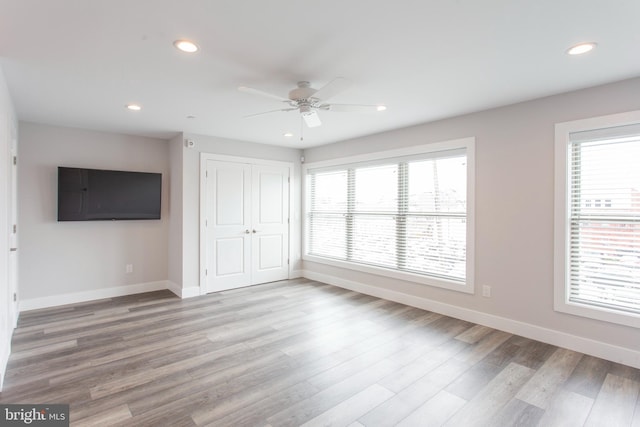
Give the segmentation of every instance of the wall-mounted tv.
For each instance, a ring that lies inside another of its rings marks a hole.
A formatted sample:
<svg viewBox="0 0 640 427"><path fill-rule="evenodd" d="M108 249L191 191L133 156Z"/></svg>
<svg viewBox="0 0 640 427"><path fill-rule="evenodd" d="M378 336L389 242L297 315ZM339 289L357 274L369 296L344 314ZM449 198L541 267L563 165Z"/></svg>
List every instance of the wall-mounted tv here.
<svg viewBox="0 0 640 427"><path fill-rule="evenodd" d="M130 220L155 219L160 219L161 213L161 199L162 175L158 173L136 172L62 167L58 167L58 221Z"/></svg>

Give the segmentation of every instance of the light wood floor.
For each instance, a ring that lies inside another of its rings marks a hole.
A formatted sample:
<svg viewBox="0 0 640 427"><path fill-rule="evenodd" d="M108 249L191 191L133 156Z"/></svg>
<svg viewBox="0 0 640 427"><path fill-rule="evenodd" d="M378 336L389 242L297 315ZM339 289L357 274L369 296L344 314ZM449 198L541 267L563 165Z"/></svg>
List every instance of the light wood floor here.
<svg viewBox="0 0 640 427"><path fill-rule="evenodd" d="M0 403L70 403L72 425L121 426L296 426L300 425L371 426L617 426L640 427L640 370L462 321L307 280L297 280L257 286L184 300L164 291L21 313Z"/></svg>

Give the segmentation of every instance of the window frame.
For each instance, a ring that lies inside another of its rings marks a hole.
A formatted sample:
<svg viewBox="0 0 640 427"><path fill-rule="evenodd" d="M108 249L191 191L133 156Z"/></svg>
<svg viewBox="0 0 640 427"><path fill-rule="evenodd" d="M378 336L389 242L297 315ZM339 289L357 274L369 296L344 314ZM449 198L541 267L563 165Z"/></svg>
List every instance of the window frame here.
<svg viewBox="0 0 640 427"><path fill-rule="evenodd" d="M475 219L475 137L468 137L459 139L425 144L399 149L390 150L303 164L302 171L303 187L303 260L326 265L422 284L471 294L475 292L474 281L475 259L474 253ZM309 171L320 169L337 169L356 164L360 166L368 164L374 165L383 163L387 160L395 160L402 157L411 157L428 156L439 152L464 150L467 158L467 174L466 240L465 281L448 280L444 278L362 264L341 260L327 258L309 254L309 241L308 243L310 197L309 184Z"/></svg>
<svg viewBox="0 0 640 427"><path fill-rule="evenodd" d="M629 125L640 124L640 110L559 123L555 124L555 173L554 208L554 310L559 312L633 327L640 328L640 316L635 314L578 302L569 301L570 277L570 269L569 253L571 228L570 223L571 212L570 205L569 175L572 171L569 162L569 152L571 144L571 134L576 133Z"/></svg>

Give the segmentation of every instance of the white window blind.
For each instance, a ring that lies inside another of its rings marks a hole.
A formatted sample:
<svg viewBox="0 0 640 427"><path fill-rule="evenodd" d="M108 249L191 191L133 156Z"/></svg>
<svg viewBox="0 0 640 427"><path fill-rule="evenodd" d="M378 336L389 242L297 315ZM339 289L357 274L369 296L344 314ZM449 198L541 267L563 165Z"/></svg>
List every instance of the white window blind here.
<svg viewBox="0 0 640 427"><path fill-rule="evenodd" d="M567 254L567 298L569 302L602 308L621 313L640 315L640 127L623 127L569 134L568 161L569 180L568 197L569 222Z"/></svg>
<svg viewBox="0 0 640 427"><path fill-rule="evenodd" d="M452 150L405 158L380 161L373 164L352 164L326 170L307 170L309 205L307 211L307 252L314 256L440 278L463 283L466 277L467 193L467 158L465 150Z"/></svg>

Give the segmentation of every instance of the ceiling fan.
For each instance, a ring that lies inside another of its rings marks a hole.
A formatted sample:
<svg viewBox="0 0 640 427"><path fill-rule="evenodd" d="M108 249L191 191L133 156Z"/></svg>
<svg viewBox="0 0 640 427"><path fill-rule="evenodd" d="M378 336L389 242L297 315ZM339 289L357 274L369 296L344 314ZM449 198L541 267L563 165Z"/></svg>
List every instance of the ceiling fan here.
<svg viewBox="0 0 640 427"><path fill-rule="evenodd" d="M244 117L252 117L275 112L285 112L298 110L301 114L302 118L308 127L316 127L322 125L318 113L319 110L342 112L371 112L382 111L387 108L382 105L335 104L327 103L328 100L346 89L351 85L350 81L344 78L336 78L324 86L319 89L314 89L308 81L299 81L296 88L291 90L286 98L256 89L242 86L237 89L242 92L274 99L286 104L288 107L250 115Z"/></svg>

